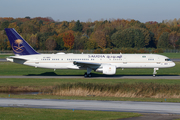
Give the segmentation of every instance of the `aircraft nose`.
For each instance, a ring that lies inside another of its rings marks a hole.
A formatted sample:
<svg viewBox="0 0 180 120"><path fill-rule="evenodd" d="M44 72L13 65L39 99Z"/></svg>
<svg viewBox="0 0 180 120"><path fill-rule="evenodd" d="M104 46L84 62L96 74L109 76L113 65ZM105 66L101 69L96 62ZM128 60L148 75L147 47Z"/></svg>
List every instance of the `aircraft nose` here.
<svg viewBox="0 0 180 120"><path fill-rule="evenodd" d="M173 68L176 64L174 62L171 63L171 64Z"/></svg>

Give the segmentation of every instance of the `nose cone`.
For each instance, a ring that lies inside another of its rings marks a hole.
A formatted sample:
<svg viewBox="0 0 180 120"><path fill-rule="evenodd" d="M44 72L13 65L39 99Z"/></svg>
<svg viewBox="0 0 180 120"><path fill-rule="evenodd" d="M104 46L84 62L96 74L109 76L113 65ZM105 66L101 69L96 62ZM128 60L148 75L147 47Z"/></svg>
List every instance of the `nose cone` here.
<svg viewBox="0 0 180 120"><path fill-rule="evenodd" d="M172 68L173 67L176 65L173 61L171 64Z"/></svg>

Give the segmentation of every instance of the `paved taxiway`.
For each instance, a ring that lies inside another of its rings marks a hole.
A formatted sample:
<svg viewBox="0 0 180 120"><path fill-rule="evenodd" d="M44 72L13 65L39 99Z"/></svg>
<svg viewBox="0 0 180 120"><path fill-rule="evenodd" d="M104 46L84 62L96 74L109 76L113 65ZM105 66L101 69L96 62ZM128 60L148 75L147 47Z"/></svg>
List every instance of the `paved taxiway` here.
<svg viewBox="0 0 180 120"><path fill-rule="evenodd" d="M127 76L113 75L114 76L110 76L100 77L102 76L97 77L93 77L93 76L90 78L88 78L86 79L91 79L91 78L95 79L180 79L180 76L155 76L157 77L149 76ZM0 76L0 78L84 78L84 76L64 76L59 75L57 76Z"/></svg>
<svg viewBox="0 0 180 120"><path fill-rule="evenodd" d="M7 60L5 59L0 59L0 62L7 62Z"/></svg>
<svg viewBox="0 0 180 120"><path fill-rule="evenodd" d="M180 114L180 103L154 102L141 102L121 101L105 101L85 100L66 100L38 99L14 99L0 98L0 106L3 107L16 107L35 108L42 108L61 109L88 110L110 111L130 112L147 113L151 113L170 114Z"/></svg>

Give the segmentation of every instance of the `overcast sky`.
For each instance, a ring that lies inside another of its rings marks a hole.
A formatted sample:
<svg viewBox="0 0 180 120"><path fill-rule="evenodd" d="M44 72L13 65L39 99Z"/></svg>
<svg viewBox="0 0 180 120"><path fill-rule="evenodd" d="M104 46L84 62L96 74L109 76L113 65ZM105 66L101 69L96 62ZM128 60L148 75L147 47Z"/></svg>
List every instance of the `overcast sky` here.
<svg viewBox="0 0 180 120"><path fill-rule="evenodd" d="M64 21L79 20L85 22L89 20L87 19L91 19L92 21L104 19L104 20L115 19L119 18L122 19L133 19L138 20L141 22L153 21L162 22L162 20L164 20L168 19L168 20L176 18L179 19L180 17L180 0L0 0L0 17L11 17L16 18L20 17L24 18L24 17L28 16L32 18L37 17L52 17L56 22L57 20Z"/></svg>

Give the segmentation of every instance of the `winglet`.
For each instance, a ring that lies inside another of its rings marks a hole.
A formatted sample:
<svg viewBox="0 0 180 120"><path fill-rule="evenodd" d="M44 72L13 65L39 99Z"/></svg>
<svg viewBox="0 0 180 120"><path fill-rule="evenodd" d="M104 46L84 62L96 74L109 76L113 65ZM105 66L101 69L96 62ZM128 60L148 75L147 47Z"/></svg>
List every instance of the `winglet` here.
<svg viewBox="0 0 180 120"><path fill-rule="evenodd" d="M15 55L25 55L40 54L36 52L23 38L18 34L14 28L5 28L6 33L10 42L12 48Z"/></svg>

